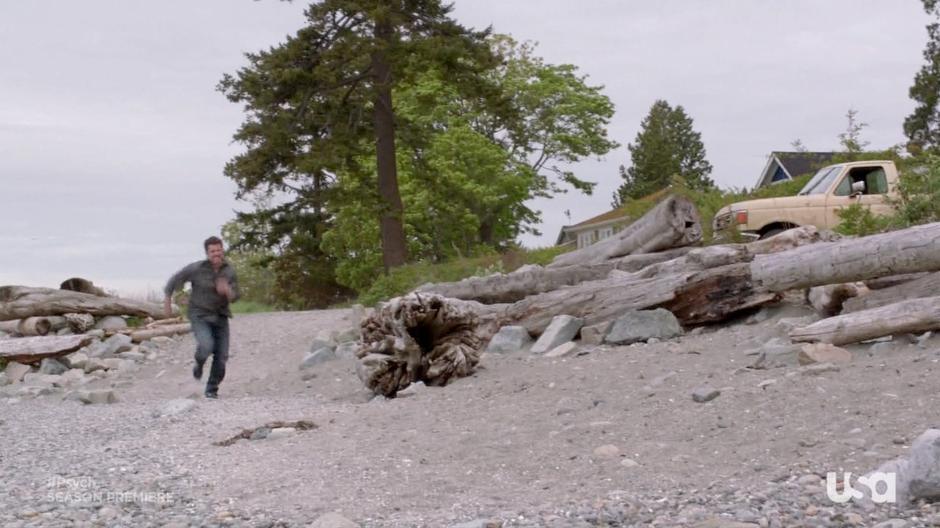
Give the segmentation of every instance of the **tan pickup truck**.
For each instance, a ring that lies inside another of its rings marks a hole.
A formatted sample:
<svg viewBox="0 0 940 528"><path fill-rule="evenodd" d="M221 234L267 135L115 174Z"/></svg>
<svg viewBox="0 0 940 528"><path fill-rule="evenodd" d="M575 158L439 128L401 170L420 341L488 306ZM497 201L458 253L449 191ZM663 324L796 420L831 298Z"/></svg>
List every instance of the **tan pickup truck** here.
<svg viewBox="0 0 940 528"><path fill-rule="evenodd" d="M752 200L734 203L719 210L712 221L716 232L733 226L744 235L765 238L790 228L806 225L829 229L834 228L840 221L837 211L853 204L867 206L874 215L889 215L894 209L891 199L897 198L898 171L893 161L866 161L831 165L820 169L796 196Z"/></svg>

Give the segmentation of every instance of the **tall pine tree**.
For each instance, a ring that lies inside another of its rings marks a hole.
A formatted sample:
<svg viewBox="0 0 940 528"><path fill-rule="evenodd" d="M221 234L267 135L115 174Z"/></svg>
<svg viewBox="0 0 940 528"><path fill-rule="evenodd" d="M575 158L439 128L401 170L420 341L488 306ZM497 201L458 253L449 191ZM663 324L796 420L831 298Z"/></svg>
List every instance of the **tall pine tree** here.
<svg viewBox="0 0 940 528"><path fill-rule="evenodd" d="M914 82L909 91L909 95L917 104L915 111L904 120L904 132L909 139L908 150L915 154L924 151L940 151L940 0L923 0L925 11L935 17L935 21L927 26L929 40L923 53L926 63L915 77Z"/></svg>
<svg viewBox="0 0 940 528"><path fill-rule="evenodd" d="M684 179L689 188L703 190L715 187L709 176L713 168L706 158L705 149L701 139L701 134L693 129L693 121L681 106L671 107L665 100L657 100L641 124L641 129L633 143L627 145L632 157L630 168L620 167L620 173L624 182L613 195L613 206L618 207L628 199L642 197L668 186L673 175Z"/></svg>

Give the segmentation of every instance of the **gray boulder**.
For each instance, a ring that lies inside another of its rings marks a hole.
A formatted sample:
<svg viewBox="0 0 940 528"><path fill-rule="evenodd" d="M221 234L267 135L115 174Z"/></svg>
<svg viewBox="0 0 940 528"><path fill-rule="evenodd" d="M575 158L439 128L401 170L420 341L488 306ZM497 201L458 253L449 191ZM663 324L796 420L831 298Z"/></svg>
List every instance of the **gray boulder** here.
<svg viewBox="0 0 940 528"><path fill-rule="evenodd" d="M492 337L485 350L486 353L508 353L521 351L532 344L533 340L526 329L521 326L504 326Z"/></svg>
<svg viewBox="0 0 940 528"><path fill-rule="evenodd" d="M912 499L920 499L933 500L940 499L940 429L928 429L913 442L908 460L907 470L903 476L904 481Z"/></svg>
<svg viewBox="0 0 940 528"><path fill-rule="evenodd" d="M302 370L314 367L319 364L327 362L336 359L336 354L332 348L322 348L308 354L304 359L299 368Z"/></svg>
<svg viewBox="0 0 940 528"><path fill-rule="evenodd" d="M132 350L133 346L131 337L123 334L114 334L102 343L107 347L102 357L112 357L119 353Z"/></svg>
<svg viewBox="0 0 940 528"><path fill-rule="evenodd" d="M4 371L9 380L13 383L21 381L28 372L32 369L27 365L16 362L9 362Z"/></svg>
<svg viewBox="0 0 940 528"><path fill-rule="evenodd" d="M557 347L562 344L572 340L577 334L583 325L585 320L568 315L559 315L554 317L549 325L535 343L530 350L534 354L542 354Z"/></svg>
<svg viewBox="0 0 940 528"><path fill-rule="evenodd" d="M110 315L112 316L106 316L97 321L93 328L108 331L117 331L125 329L128 327L127 322L122 317Z"/></svg>
<svg viewBox="0 0 940 528"><path fill-rule="evenodd" d="M41 374L54 375L62 374L68 370L67 366L54 358L44 358L41 362L39 371Z"/></svg>
<svg viewBox="0 0 940 528"><path fill-rule="evenodd" d="M680 335L682 330L676 317L670 311L660 308L652 310L629 311L620 316L614 323L604 339L604 343L619 345L624 345L649 340L650 338L667 339Z"/></svg>
<svg viewBox="0 0 940 528"><path fill-rule="evenodd" d="M603 343L606 336L613 324L613 321L606 321L590 326L586 326L581 329L581 342L584 344L595 345L599 345Z"/></svg>

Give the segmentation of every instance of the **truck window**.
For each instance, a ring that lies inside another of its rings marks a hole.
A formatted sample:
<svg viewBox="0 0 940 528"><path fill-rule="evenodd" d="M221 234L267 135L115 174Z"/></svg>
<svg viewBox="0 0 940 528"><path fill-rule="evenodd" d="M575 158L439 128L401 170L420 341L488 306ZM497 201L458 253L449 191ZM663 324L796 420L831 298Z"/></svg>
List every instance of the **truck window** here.
<svg viewBox="0 0 940 528"><path fill-rule="evenodd" d="M828 189L830 185L842 170L842 165L834 165L820 169L798 194L799 195L824 194Z"/></svg>
<svg viewBox="0 0 940 528"><path fill-rule="evenodd" d="M862 194L885 194L888 192L886 175L883 167L877 166L875 167L858 167L851 169L849 173L842 179L833 194L836 196L850 196L852 193L852 184L860 181L866 183Z"/></svg>

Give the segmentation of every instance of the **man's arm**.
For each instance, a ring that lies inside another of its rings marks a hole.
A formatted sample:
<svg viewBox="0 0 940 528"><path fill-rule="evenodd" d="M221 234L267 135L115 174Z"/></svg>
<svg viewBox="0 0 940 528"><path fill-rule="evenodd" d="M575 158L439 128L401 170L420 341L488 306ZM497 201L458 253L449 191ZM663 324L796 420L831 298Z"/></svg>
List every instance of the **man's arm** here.
<svg viewBox="0 0 940 528"><path fill-rule="evenodd" d="M172 317L172 296L175 291L182 289L185 283L190 280L191 273L199 263L194 263L184 267L173 275L168 281L164 290L165 295L164 304L164 310L167 318Z"/></svg>

